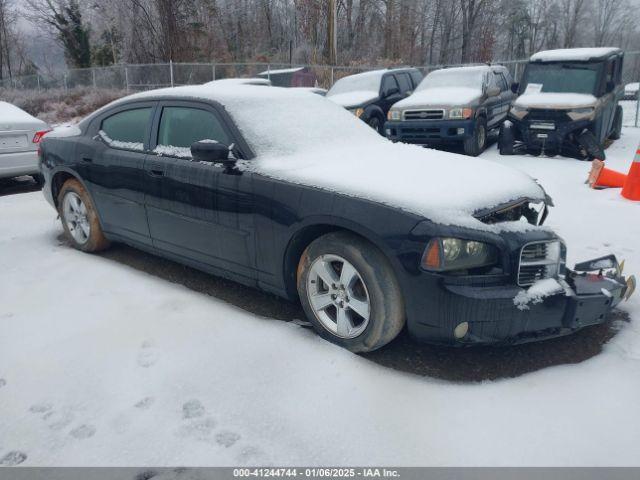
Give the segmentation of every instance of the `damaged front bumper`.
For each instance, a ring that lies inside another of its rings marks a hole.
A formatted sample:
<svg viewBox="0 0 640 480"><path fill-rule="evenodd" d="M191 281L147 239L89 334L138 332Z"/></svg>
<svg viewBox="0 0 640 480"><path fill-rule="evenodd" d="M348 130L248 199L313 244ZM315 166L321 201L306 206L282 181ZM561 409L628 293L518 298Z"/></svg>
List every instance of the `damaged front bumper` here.
<svg viewBox="0 0 640 480"><path fill-rule="evenodd" d="M558 280L562 291L539 297L523 303L514 300L528 290L515 286L476 286L444 284L441 299L446 302L446 317L437 330L419 322L408 325L412 335L425 341L452 345L515 344L541 340L570 334L587 326L605 323L608 314L621 300L629 298L635 289L635 277L625 278L615 256L611 255L578 264L573 270L568 270L563 278Z"/></svg>

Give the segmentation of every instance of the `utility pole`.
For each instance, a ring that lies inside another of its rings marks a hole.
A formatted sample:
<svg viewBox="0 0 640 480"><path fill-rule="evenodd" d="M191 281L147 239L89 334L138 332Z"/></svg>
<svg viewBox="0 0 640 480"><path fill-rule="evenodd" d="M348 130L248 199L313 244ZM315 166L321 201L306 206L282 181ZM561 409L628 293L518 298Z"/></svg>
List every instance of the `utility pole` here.
<svg viewBox="0 0 640 480"><path fill-rule="evenodd" d="M328 53L327 59L329 65L337 65L337 0L328 0L327 23L327 31Z"/></svg>

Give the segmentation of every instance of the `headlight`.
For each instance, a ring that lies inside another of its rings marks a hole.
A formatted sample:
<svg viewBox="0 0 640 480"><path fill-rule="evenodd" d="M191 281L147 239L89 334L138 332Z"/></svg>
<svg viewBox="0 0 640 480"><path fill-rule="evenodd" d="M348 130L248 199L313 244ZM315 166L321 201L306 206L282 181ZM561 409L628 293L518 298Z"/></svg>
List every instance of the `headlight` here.
<svg viewBox="0 0 640 480"><path fill-rule="evenodd" d="M453 108L449 110L449 118L452 119L467 119L472 117L473 113L473 109L467 108Z"/></svg>
<svg viewBox="0 0 640 480"><path fill-rule="evenodd" d="M585 107L583 108L576 108L571 110L567 113L570 118L575 121L576 120L585 119L591 117L595 111L595 107Z"/></svg>
<svg viewBox="0 0 640 480"><path fill-rule="evenodd" d="M493 265L497 263L498 259L498 250L495 246L482 242L452 238L433 238L429 243L424 253L422 260L422 267L428 270L435 271L440 271L463 270Z"/></svg>
<svg viewBox="0 0 640 480"><path fill-rule="evenodd" d="M387 117L388 120L399 121L401 118L401 114L400 110L389 110Z"/></svg>

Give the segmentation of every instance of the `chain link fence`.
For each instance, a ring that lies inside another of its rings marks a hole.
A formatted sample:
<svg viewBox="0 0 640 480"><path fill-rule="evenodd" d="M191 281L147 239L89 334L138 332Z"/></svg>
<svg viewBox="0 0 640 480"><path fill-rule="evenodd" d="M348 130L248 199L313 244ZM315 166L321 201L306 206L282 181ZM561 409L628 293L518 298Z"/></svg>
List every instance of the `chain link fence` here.
<svg viewBox="0 0 640 480"><path fill-rule="evenodd" d="M339 66L273 63L170 63L163 64L132 64L69 70L58 75L45 75L41 74L9 78L0 80L0 99L2 95L2 89L35 90L86 88L123 90L130 92L175 86L200 84L219 79L245 77L255 77L259 74L276 70L297 67L305 67L315 76L317 86L328 89L339 79L345 76L385 67L380 65L372 66ZM640 51L626 52L622 79L622 83L626 86L635 84L635 93L627 95L622 102L625 126L640 126L640 101L638 94L638 83L640 79ZM507 67L516 81L520 79L528 60L511 60L500 62L493 62ZM425 74L441 68L470 65L468 64L443 64L417 67Z"/></svg>

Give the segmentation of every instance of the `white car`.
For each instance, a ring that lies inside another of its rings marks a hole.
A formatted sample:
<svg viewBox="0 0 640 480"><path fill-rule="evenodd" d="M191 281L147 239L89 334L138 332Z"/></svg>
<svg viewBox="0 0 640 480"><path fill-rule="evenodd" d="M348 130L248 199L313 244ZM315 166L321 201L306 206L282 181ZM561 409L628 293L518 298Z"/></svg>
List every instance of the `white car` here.
<svg viewBox="0 0 640 480"><path fill-rule="evenodd" d="M38 162L38 144L46 132L50 131L50 127L43 121L36 118L12 104L0 101L0 179L28 175L33 176L36 181L40 183L40 178Z"/></svg>

